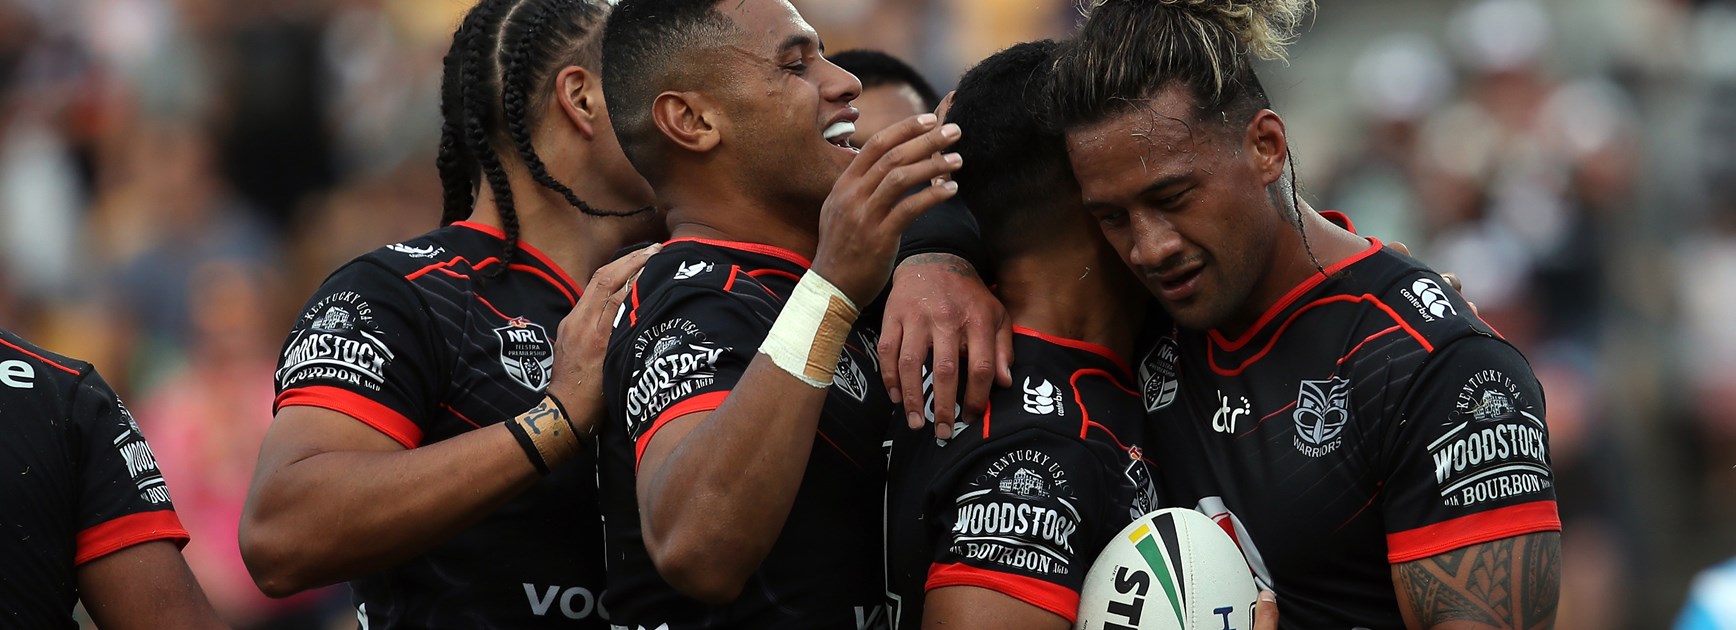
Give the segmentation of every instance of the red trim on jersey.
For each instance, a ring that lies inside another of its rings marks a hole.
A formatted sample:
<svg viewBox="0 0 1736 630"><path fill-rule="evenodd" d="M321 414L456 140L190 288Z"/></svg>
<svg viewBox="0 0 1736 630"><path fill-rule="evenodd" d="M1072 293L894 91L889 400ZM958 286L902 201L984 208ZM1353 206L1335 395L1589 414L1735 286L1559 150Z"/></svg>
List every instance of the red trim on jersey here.
<svg viewBox="0 0 1736 630"><path fill-rule="evenodd" d="M634 280L630 290L631 309L629 311L629 325L636 325L637 319L637 310L640 305L638 285L638 280Z"/></svg>
<svg viewBox="0 0 1736 630"><path fill-rule="evenodd" d="M1124 451L1128 449L1108 427L1090 420L1089 411L1079 390L1078 383L1082 376L1096 375L1104 377L1114 386L1132 396L1140 396L1139 392L1134 391L1118 382L1114 375L1104 370L1092 368L1076 370L1069 379L1069 383L1081 411L1081 428L1078 436L1084 440L1087 436L1089 428L1096 427L1108 434L1112 441Z"/></svg>
<svg viewBox="0 0 1736 630"><path fill-rule="evenodd" d="M1312 275L1287 293L1270 307L1250 328L1234 341L1227 340L1217 328L1208 331L1209 338L1216 344L1229 351L1237 350L1247 344L1275 317L1303 295L1343 269L1364 259L1381 250L1384 246L1378 239L1368 238L1370 245L1362 251L1335 263L1322 271Z"/></svg>
<svg viewBox="0 0 1736 630"><path fill-rule="evenodd" d="M635 454L635 472L652 437L667 423L677 418L692 414L713 411L722 405L730 391L718 391L695 396L686 399L665 410L636 441Z"/></svg>
<svg viewBox="0 0 1736 630"><path fill-rule="evenodd" d="M1393 564L1408 562L1473 545L1529 533L1562 530L1555 500L1545 500L1520 504L1464 516L1417 528L1387 535L1388 559Z"/></svg>
<svg viewBox="0 0 1736 630"><path fill-rule="evenodd" d="M558 281L542 270L528 265L514 263L509 265L509 269L519 271L527 272L539 277L559 290L570 304L576 305L579 289L572 289Z"/></svg>
<svg viewBox="0 0 1736 630"><path fill-rule="evenodd" d="M982 420L982 436L985 440L989 438L992 413L992 400L985 405Z"/></svg>
<svg viewBox="0 0 1736 630"><path fill-rule="evenodd" d="M1131 379L1132 371L1127 363L1119 354L1104 346L1089 342L1056 336L1014 324L1012 329L1014 334L1020 334L1032 337L1056 345L1081 350L1102 356L1115 364Z"/></svg>
<svg viewBox="0 0 1736 630"><path fill-rule="evenodd" d="M1375 339L1388 334L1402 329L1400 325L1396 325L1370 335L1356 345L1343 356L1336 361L1335 365L1341 365L1365 345Z"/></svg>
<svg viewBox="0 0 1736 630"><path fill-rule="evenodd" d="M735 282L740 269L739 265L731 265L730 272L722 291L728 292L731 290Z"/></svg>
<svg viewBox="0 0 1736 630"><path fill-rule="evenodd" d="M817 434L828 444L854 466L859 469L863 467L841 447L822 431L816 430Z"/></svg>
<svg viewBox="0 0 1736 630"><path fill-rule="evenodd" d="M1370 302L1396 322L1397 326L1409 333L1426 351L1432 353L1435 347L1380 299L1372 294L1363 294L1359 296L1345 295L1336 295L1322 298L1301 307L1291 314L1270 337L1263 348L1234 368L1227 369L1219 367L1215 359L1215 343L1208 345L1208 363L1213 372L1221 376L1232 377L1239 375L1270 352L1283 334L1299 317L1308 311L1322 305L1341 302Z"/></svg>
<svg viewBox="0 0 1736 630"><path fill-rule="evenodd" d="M1289 410L1293 407L1297 405L1297 401L1293 400L1277 410L1257 420L1254 426L1242 433L1235 435L1239 438L1252 434L1259 429L1257 428L1266 421Z"/></svg>
<svg viewBox="0 0 1736 630"><path fill-rule="evenodd" d="M469 264L471 271L479 270L489 265L501 262L495 257L489 257L477 263L471 263L463 256L458 256L448 260L428 265L404 276L406 280L412 281L432 271L441 271L453 277L462 278L470 278L467 274L452 271L448 268L462 261Z"/></svg>
<svg viewBox="0 0 1736 630"><path fill-rule="evenodd" d="M289 406L309 406L327 409L348 415L392 438L406 448L416 448L424 436L422 428L398 412L383 404L351 391L332 386L315 385L292 389L281 393L274 402L274 412Z"/></svg>
<svg viewBox="0 0 1736 630"><path fill-rule="evenodd" d="M1329 221L1334 223L1353 233L1357 232L1356 228L1348 216L1344 212L1333 210L1324 210L1317 213Z"/></svg>
<svg viewBox="0 0 1736 630"><path fill-rule="evenodd" d="M691 237L682 237L666 241L665 246L681 242L692 242L765 255L783 259L799 265L805 269L812 267L812 262L807 258L787 249L765 244Z"/></svg>
<svg viewBox="0 0 1736 630"><path fill-rule="evenodd" d="M1065 618L1069 624L1076 622L1080 596L1078 592L1062 586L1025 576L988 570L962 564L932 564L925 585L925 591L951 586L973 586L998 592Z"/></svg>
<svg viewBox="0 0 1736 630"><path fill-rule="evenodd" d="M121 516L80 531L76 535L75 567L131 546L155 540L174 540L178 549L184 547L191 538L173 510L158 510Z"/></svg>
<svg viewBox="0 0 1736 630"><path fill-rule="evenodd" d="M581 285L575 282L566 272L563 268L534 246L520 239L518 248L555 272L560 280L557 285L564 283L563 289L568 293L569 297L582 294ZM450 224L456 226L463 227L479 231L504 241L506 235L501 229L488 225L470 221L459 221ZM540 270L534 270L541 275L553 282L555 278L550 278Z"/></svg>
<svg viewBox="0 0 1736 630"><path fill-rule="evenodd" d="M483 426L470 419L455 408L445 403L441 403L440 406L461 420L477 428L481 428Z"/></svg>
<svg viewBox="0 0 1736 630"><path fill-rule="evenodd" d="M10 347L20 352L36 359L50 366L77 376L80 372L49 359L29 350L1 339L0 344Z"/></svg>
<svg viewBox="0 0 1736 630"><path fill-rule="evenodd" d="M771 268L763 268L747 272L748 275L756 279L763 275L772 275L784 277L799 282L802 276L784 270Z"/></svg>
<svg viewBox="0 0 1736 630"><path fill-rule="evenodd" d="M495 314L505 320L510 322L514 317L506 315L485 298L479 294L474 294L477 299L486 307Z"/></svg>

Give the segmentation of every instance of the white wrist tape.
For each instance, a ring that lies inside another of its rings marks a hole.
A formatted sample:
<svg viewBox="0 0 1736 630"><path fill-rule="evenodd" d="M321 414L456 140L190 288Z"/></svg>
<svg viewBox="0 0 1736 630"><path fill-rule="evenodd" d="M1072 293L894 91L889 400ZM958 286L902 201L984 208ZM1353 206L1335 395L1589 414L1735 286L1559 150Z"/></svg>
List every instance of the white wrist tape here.
<svg viewBox="0 0 1736 630"><path fill-rule="evenodd" d="M810 270L801 278L758 351L770 357L778 367L813 387L822 388L830 386L842 348L860 311L852 301L827 280Z"/></svg>

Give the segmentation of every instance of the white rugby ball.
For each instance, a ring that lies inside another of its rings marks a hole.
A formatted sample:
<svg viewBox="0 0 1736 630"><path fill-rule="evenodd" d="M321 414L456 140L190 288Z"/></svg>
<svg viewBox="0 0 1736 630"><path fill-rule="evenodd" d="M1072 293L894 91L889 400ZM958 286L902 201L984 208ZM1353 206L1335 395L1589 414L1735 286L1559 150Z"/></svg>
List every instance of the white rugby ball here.
<svg viewBox="0 0 1736 630"><path fill-rule="evenodd" d="M1207 516L1191 509L1168 508L1141 516L1114 537L1097 558L1085 578L1075 629L1087 630L1250 630L1258 591L1245 557L1230 536Z"/></svg>

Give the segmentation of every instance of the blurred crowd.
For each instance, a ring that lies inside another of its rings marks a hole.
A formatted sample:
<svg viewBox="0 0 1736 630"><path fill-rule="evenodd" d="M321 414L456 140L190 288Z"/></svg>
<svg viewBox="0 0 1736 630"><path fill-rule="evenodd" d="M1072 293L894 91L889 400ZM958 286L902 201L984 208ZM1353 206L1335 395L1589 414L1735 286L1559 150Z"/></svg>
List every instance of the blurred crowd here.
<svg viewBox="0 0 1736 630"><path fill-rule="evenodd" d="M1303 193L1318 207L1345 210L1364 234L1405 242L1422 260L1460 275L1485 318L1526 352L1545 387L1565 532L1561 628L1667 628L1698 571L1736 554L1736 263L1736 40L1736 2L1717 0L1320 0L1316 19L1287 64L1262 68L1262 77L1291 128ZM273 602L254 589L236 550L236 526L260 440L270 421L271 370L295 309L327 273L358 253L434 228L441 208L433 163L440 60L464 0L0 0L0 324L50 348L94 362L138 413L194 539L185 554L217 608L238 627L319 628L346 596L333 591ZM869 45L910 60L943 88L972 62L1019 40L1064 36L1080 17L1070 0L798 0L832 51Z"/></svg>

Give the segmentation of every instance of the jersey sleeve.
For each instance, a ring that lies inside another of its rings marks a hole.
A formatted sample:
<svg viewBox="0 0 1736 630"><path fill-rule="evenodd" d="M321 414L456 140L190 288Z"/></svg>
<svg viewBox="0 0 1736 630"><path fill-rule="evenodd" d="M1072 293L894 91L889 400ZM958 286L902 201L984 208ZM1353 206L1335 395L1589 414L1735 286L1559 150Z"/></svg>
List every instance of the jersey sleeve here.
<svg viewBox="0 0 1736 630"><path fill-rule="evenodd" d="M900 263L913 256L930 253L942 253L956 255L970 262L987 281L989 277L989 258L975 217L957 198L944 201L918 216L902 235L896 260Z"/></svg>
<svg viewBox="0 0 1736 630"><path fill-rule="evenodd" d="M746 370L768 332L775 309L763 314L744 298L707 286L682 285L668 288L648 308L634 309L628 316L628 335L611 344L605 372L605 386L611 393L612 417L625 420L627 437L633 442L635 467L655 433L671 419L718 408Z"/></svg>
<svg viewBox="0 0 1736 630"><path fill-rule="evenodd" d="M1406 400L1389 449L1390 463L1383 486L1389 562L1401 563L1520 534L1560 530L1550 458L1543 393L1523 355L1503 342L1485 337L1466 337L1436 351L1424 367Z"/></svg>
<svg viewBox="0 0 1736 630"><path fill-rule="evenodd" d="M175 513L166 484L151 449L130 412L98 374L92 371L82 378L73 394L72 421L77 430L79 493L75 564L80 565L127 547L155 540L169 540L183 547L190 537Z"/></svg>
<svg viewBox="0 0 1736 630"><path fill-rule="evenodd" d="M1090 563L1118 530L1126 524L1132 491L1126 480L1104 474L1106 467L1081 439L1044 430L1028 429L986 442L932 483L929 498L931 547L934 553L924 590L953 586L972 586L992 590L1056 614L1072 622L1076 621L1080 591Z"/></svg>
<svg viewBox="0 0 1736 630"><path fill-rule="evenodd" d="M406 280L385 268L359 260L339 270L326 280L298 316L281 352L275 377L277 393L273 411L296 405L319 407L349 415L387 435L409 449L422 444L426 419L432 417L441 385L438 358L434 348L434 325L420 297Z"/></svg>

